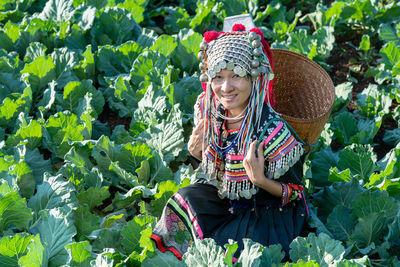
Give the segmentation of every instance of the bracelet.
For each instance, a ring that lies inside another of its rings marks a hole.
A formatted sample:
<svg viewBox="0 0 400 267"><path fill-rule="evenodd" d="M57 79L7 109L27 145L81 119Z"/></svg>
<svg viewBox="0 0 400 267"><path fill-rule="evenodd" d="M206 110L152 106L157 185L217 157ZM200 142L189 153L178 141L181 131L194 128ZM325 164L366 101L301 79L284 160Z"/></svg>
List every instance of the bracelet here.
<svg viewBox="0 0 400 267"><path fill-rule="evenodd" d="M289 203L291 199L291 196L293 192L293 189L291 187L284 183L281 183L282 189L282 207Z"/></svg>
<svg viewBox="0 0 400 267"><path fill-rule="evenodd" d="M303 191L304 189L304 187L300 185L293 184L289 184L281 183L282 189L282 206L286 205L287 204L292 200L294 200L298 198L299 197L299 193Z"/></svg>

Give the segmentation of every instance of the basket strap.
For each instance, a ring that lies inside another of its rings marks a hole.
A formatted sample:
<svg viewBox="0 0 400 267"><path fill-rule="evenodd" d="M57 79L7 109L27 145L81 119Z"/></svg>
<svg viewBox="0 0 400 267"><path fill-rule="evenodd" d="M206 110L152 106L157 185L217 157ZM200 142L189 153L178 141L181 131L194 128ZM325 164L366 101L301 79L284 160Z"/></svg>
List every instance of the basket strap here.
<svg viewBox="0 0 400 267"><path fill-rule="evenodd" d="M313 151L316 147L316 144L312 145L313 144L308 144L298 136L298 135L289 123L285 120L283 118L277 117L278 118L274 118L268 122L266 126L264 128L261 135L260 136L257 143L256 150L257 150L269 126L275 121L282 121L289 129L293 134L298 141L300 143L304 146L308 146L312 149L309 152Z"/></svg>

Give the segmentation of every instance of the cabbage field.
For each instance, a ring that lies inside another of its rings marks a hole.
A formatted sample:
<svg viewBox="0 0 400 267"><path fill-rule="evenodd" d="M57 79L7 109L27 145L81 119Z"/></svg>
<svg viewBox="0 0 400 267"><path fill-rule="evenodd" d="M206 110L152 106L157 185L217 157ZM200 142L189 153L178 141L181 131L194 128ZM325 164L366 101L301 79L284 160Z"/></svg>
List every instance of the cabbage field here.
<svg viewBox="0 0 400 267"><path fill-rule="evenodd" d="M333 266L400 266L400 3L396 0L215 0L0 0L0 266ZM193 126L193 104L201 90L197 55L204 30L221 30L225 17L249 12L272 48L285 48L307 56L321 65L330 75L335 84L336 98L332 113L316 148L306 161L304 175L310 214L308 224L302 235L291 243L290 262L281 262L284 255L279 244L265 247L248 239L244 240L244 249L233 264L232 258L238 244L232 240L222 248L209 238L196 242L179 262L171 252L160 253L149 237L168 198L179 189L192 183L195 173L188 160L187 142Z"/></svg>

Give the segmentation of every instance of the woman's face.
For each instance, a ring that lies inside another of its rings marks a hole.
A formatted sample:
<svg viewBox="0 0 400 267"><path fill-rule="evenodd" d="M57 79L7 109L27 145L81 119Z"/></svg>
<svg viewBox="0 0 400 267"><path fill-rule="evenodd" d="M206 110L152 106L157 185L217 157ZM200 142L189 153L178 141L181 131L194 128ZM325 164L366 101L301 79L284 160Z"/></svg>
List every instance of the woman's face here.
<svg viewBox="0 0 400 267"><path fill-rule="evenodd" d="M240 114L246 107L249 101L252 89L252 81L248 76L242 77L236 74L232 71L227 69L223 69L212 79L211 83L211 87L217 98L224 107L224 108L228 110L231 116L236 116Z"/></svg>

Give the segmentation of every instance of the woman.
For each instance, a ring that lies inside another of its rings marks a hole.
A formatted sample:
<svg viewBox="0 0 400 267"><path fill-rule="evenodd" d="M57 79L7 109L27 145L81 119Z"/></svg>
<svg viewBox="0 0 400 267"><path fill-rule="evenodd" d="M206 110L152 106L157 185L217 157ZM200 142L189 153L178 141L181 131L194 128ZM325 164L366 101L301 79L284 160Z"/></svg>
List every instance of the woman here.
<svg viewBox="0 0 400 267"><path fill-rule="evenodd" d="M200 162L196 183L181 189L171 197L164 209L163 213L153 232L152 237L161 251L171 250L180 260L195 239L213 238L221 247L231 239L238 241L240 251L243 247L242 238L249 238L264 245L281 244L287 255L290 242L299 235L306 220L306 205L303 192L302 180L303 148L293 137L285 124L271 107L273 100L271 54L260 30L255 27L248 32L242 24L235 24L230 32L205 32L200 54L202 61L199 68L204 72L199 79L206 85L195 106L195 126L189 141L188 147L190 154Z"/></svg>

